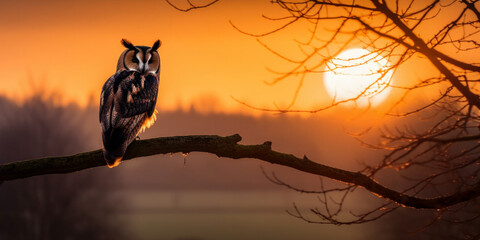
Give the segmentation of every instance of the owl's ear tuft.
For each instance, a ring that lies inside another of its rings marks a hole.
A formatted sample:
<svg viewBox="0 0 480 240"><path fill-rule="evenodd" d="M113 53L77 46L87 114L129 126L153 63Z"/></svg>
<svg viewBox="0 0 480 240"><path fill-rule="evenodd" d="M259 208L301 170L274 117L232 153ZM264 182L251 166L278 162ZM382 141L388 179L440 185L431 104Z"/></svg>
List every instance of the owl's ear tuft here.
<svg viewBox="0 0 480 240"><path fill-rule="evenodd" d="M131 50L136 50L135 46L130 42L128 40L124 39L121 40L122 45L123 45L127 48Z"/></svg>
<svg viewBox="0 0 480 240"><path fill-rule="evenodd" d="M150 51L157 51L157 50L161 45L161 41L159 40L157 40L153 45L151 49L153 49Z"/></svg>

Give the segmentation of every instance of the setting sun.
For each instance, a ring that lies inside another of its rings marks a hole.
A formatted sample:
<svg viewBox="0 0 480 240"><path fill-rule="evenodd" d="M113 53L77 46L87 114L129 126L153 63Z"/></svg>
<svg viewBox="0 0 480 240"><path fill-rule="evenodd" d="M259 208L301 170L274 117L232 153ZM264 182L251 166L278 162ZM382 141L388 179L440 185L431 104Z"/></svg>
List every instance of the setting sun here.
<svg viewBox="0 0 480 240"><path fill-rule="evenodd" d="M324 84L328 93L336 102L347 101L351 100L355 102L357 106L364 107L371 105L375 106L383 102L389 94L390 90L389 85L392 75L388 61L377 54L364 49L356 48L345 50L327 62Z"/></svg>

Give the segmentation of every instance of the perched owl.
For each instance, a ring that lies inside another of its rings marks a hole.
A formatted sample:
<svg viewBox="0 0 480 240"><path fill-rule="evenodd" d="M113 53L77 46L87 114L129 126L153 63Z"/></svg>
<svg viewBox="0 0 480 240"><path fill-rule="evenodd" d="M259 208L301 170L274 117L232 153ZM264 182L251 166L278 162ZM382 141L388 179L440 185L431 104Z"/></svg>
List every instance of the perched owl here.
<svg viewBox="0 0 480 240"><path fill-rule="evenodd" d="M103 152L107 165L111 168L117 166L122 159L128 146L137 136L144 129L151 126L155 120L155 109L159 84L160 58L157 50L162 43L158 40L154 43L152 47L140 46L135 46L123 38L121 42L127 49L120 56L118 61L116 73L107 80L103 86L100 98L100 103L99 118L102 128Z"/></svg>

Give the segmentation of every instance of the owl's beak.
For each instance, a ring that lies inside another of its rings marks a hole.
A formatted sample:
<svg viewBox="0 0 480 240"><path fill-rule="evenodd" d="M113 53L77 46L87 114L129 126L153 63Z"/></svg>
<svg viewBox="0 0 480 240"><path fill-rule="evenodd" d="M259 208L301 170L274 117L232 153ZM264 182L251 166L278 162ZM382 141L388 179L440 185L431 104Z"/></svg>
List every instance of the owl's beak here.
<svg viewBox="0 0 480 240"><path fill-rule="evenodd" d="M144 74L148 73L149 69L149 66L147 65L143 65L145 66L141 69L141 73Z"/></svg>

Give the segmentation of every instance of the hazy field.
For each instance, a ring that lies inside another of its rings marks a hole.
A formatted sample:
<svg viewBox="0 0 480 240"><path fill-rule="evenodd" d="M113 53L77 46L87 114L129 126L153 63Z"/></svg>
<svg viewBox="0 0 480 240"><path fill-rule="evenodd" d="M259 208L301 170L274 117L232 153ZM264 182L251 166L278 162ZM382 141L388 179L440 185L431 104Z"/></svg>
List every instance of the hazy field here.
<svg viewBox="0 0 480 240"><path fill-rule="evenodd" d="M123 220L127 229L138 239L146 240L163 239L230 239L234 240L249 239L335 239L372 239L371 225L361 225L342 227L328 225L308 224L303 221L289 216L285 211L291 208L292 201L300 198L290 191L266 191L244 190L242 191L199 191L155 192L141 191L120 193L125 195L124 199L127 203L128 207L119 215ZM302 200L301 205L305 207L315 205L311 198L309 203Z"/></svg>

